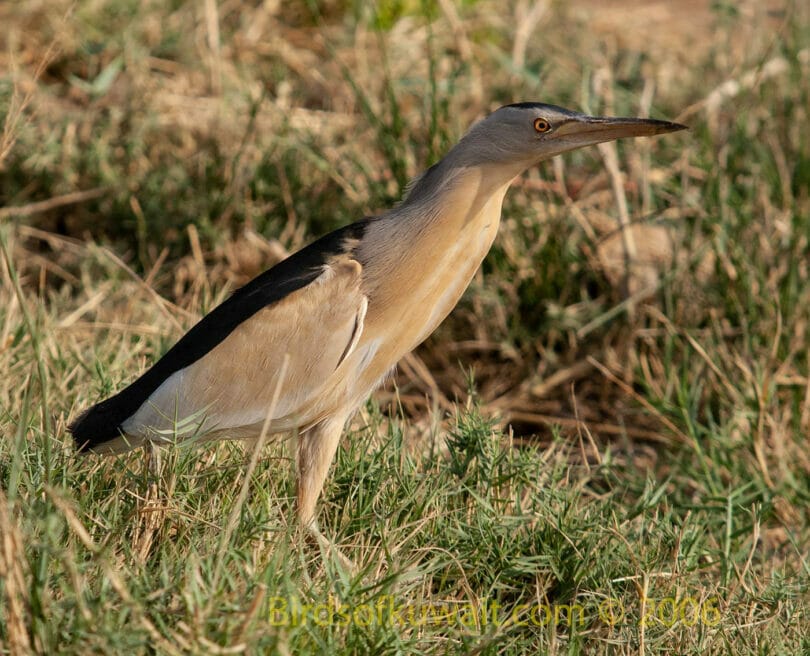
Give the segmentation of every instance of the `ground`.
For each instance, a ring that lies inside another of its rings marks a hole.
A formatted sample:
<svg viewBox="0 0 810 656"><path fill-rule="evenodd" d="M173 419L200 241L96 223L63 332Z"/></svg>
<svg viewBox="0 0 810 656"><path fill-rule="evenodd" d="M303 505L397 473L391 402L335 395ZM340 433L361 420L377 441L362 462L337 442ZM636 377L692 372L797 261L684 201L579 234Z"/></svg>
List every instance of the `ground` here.
<svg viewBox="0 0 810 656"><path fill-rule="evenodd" d="M259 3L42 0L0 6L0 369L0 645L4 653L703 653L800 653L808 649L810 499L808 331L810 312L810 15L804 2L499 2ZM231 290L316 236L396 203L411 178L439 158L474 120L503 103L529 99L596 113L644 115L687 123L691 131L578 152L528 172L510 190L497 243L454 313L352 420L318 510L322 530L358 568L354 572L296 532L288 443L271 443L250 469L251 445L229 443L164 451L109 458L78 458L65 427L78 411L131 381Z"/></svg>

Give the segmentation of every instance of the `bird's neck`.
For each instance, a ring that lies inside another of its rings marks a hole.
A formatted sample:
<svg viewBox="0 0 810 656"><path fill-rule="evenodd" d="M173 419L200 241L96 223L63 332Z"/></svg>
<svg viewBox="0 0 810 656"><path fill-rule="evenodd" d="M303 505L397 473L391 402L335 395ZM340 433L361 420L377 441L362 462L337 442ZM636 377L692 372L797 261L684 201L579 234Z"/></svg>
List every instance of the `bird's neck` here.
<svg viewBox="0 0 810 656"><path fill-rule="evenodd" d="M441 280L444 274L460 277L465 287L490 248L498 230L503 199L511 182L523 169L511 171L507 174L502 167L466 166L447 169L443 160L418 180L403 203L370 225L368 236L360 245L357 255L366 268L366 291L383 305L388 298L400 298L399 294L379 292L392 279L419 281L432 279Z"/></svg>
<svg viewBox="0 0 810 656"><path fill-rule="evenodd" d="M384 220L372 225L373 234L363 243L360 258L365 264L365 289L379 316L393 324L406 326L396 359L427 337L455 306L490 248L498 232L503 198L511 180L496 177L479 167L463 167L448 175L442 171L441 184L423 178L418 184L431 183L433 188L415 187L408 199ZM368 320L369 335L374 331L374 317ZM383 244L396 244L396 248L382 248ZM440 172L433 170L427 176L432 177Z"/></svg>
<svg viewBox="0 0 810 656"><path fill-rule="evenodd" d="M418 276L430 276L446 266L467 278L471 277L489 250L498 230L504 196L514 177L505 177L501 172L478 166L457 168L449 173L432 171L427 175L435 179L427 181L433 188L415 188L409 197L389 218L386 229L393 241L400 244L399 252L391 255L391 261L410 262L417 267L413 273Z"/></svg>
<svg viewBox="0 0 810 656"><path fill-rule="evenodd" d="M511 182L527 168L528 164L514 163L510 165L470 164L448 156L425 172L415 183L397 212L415 227L426 227L437 222L455 224L464 227L481 219L490 220L489 216L494 212L499 216L503 198Z"/></svg>

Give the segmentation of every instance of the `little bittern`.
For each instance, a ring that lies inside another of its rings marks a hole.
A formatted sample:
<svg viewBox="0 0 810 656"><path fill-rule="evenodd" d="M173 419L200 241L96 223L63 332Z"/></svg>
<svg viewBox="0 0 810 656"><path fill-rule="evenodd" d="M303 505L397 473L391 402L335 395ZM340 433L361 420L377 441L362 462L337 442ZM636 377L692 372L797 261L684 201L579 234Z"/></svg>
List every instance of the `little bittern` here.
<svg viewBox="0 0 810 656"><path fill-rule="evenodd" d="M504 106L473 126L447 156L418 177L401 204L380 216L363 219L318 239L246 284L201 320L145 373L117 394L84 411L69 427L81 452L115 453L150 442L165 442L202 435L207 439L257 437L268 418L270 433L298 432L297 485L299 519L306 525L313 523L316 504L346 421L383 380L402 357L422 342L453 309L488 251L498 231L503 198L513 179L538 162L577 148L626 137L651 136L685 129L683 125L652 119L592 117L548 104L522 103ZM271 417L267 417L276 387L279 393Z"/></svg>

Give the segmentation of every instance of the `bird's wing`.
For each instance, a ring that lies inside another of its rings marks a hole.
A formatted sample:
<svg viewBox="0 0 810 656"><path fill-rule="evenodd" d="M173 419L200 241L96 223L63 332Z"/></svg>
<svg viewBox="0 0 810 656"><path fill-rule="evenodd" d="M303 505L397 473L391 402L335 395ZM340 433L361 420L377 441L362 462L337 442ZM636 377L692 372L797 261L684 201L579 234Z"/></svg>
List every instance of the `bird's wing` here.
<svg viewBox="0 0 810 656"><path fill-rule="evenodd" d="M287 353L290 359L275 416L284 417L323 391L321 387L356 344L361 332L367 302L361 289L362 265L352 254L371 219L367 219L330 233L268 270L235 293L192 328L155 365L121 392L83 412L69 427L80 450L119 451L141 443L148 425L163 431L185 420L184 430L205 418L205 428L236 428L260 415L262 422L275 387L276 375Z"/></svg>
<svg viewBox="0 0 810 656"><path fill-rule="evenodd" d="M354 258L340 257L327 264L315 280L244 321L213 349L194 363L172 374L122 426L125 433L136 436L147 430L152 435L184 436L197 431L207 432L232 430L251 433L259 429L267 416L277 385L281 391L271 419L283 422L281 430L319 419L313 404L328 399L332 376L356 344L363 329L367 300L361 289L362 267ZM280 378L285 359L289 357L283 379Z"/></svg>

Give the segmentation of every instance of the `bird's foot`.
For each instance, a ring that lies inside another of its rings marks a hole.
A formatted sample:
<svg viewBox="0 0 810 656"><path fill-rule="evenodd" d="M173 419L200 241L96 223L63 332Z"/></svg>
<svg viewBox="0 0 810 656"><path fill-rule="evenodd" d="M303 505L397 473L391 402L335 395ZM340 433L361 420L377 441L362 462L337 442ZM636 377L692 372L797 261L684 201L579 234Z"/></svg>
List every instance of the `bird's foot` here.
<svg viewBox="0 0 810 656"><path fill-rule="evenodd" d="M358 573L359 567L347 556L330 540L323 535L317 526L317 522L313 520L306 526L306 530L309 536L315 540L319 547L324 558L328 557L333 558L343 571L343 573L353 576Z"/></svg>

